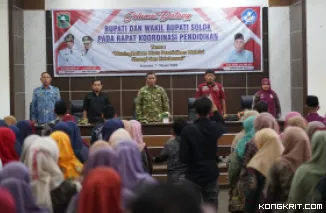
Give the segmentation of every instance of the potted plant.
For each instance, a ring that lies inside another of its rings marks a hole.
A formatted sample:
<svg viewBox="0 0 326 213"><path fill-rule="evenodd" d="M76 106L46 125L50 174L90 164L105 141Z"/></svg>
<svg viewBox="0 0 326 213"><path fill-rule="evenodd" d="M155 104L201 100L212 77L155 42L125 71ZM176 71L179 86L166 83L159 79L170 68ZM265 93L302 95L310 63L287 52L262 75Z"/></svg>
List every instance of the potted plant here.
<svg viewBox="0 0 326 213"><path fill-rule="evenodd" d="M162 120L163 123L169 123L169 121L170 113L168 112L164 112L160 114L160 116Z"/></svg>

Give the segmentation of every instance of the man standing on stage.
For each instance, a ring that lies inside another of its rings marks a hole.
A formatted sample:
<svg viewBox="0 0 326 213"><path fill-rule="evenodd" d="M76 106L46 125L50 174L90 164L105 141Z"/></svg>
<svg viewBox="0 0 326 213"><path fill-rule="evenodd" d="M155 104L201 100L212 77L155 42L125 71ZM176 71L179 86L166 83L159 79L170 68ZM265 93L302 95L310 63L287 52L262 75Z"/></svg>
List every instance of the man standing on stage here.
<svg viewBox="0 0 326 213"><path fill-rule="evenodd" d="M136 107L137 119L141 122L161 122L162 120L160 114L164 112L169 112L169 100L166 92L163 87L156 85L157 78L155 72L148 72L146 76L146 83L147 85L141 88L138 93L136 101Z"/></svg>
<svg viewBox="0 0 326 213"><path fill-rule="evenodd" d="M32 119L34 123L44 124L55 120L56 116L54 110L55 103L60 100L60 92L58 88L53 86L51 86L51 81L52 79L49 73L45 72L43 72L40 79L43 85L39 87L34 89L32 101Z"/></svg>
<svg viewBox="0 0 326 213"><path fill-rule="evenodd" d="M195 98L197 99L201 97L205 96L211 99L213 103L214 104L215 104L220 114L225 116L226 114L226 106L224 89L222 85L216 82L214 82L216 75L215 77L215 72L211 70L209 70L205 72L205 83L203 83L198 86Z"/></svg>

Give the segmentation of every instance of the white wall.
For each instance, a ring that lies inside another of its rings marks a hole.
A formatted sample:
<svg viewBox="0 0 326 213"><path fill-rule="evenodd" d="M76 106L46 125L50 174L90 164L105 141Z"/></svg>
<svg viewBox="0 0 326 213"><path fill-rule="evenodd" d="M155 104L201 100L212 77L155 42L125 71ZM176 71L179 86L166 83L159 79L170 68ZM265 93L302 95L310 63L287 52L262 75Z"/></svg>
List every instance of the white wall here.
<svg viewBox="0 0 326 213"><path fill-rule="evenodd" d="M10 114L10 91L9 70L9 33L8 12L8 0L0 0L0 27L1 25L0 32L0 48L1 46L0 57L1 70L0 79L0 88L1 92L0 99L0 116L1 118Z"/></svg>
<svg viewBox="0 0 326 213"><path fill-rule="evenodd" d="M325 93L326 89L326 76L325 49L326 45L324 44L326 32L326 17L325 13L326 9L326 0L308 0L306 2L307 6L306 10L307 14L307 48L308 74L307 72L308 80L308 95L315 95L319 97L320 107L321 105L320 114L323 115L326 113L326 97Z"/></svg>
<svg viewBox="0 0 326 213"><path fill-rule="evenodd" d="M291 71L290 38L290 26L289 7L270 7L269 11L269 62L270 78L273 90L278 94L281 103L283 119L287 113L291 111Z"/></svg>

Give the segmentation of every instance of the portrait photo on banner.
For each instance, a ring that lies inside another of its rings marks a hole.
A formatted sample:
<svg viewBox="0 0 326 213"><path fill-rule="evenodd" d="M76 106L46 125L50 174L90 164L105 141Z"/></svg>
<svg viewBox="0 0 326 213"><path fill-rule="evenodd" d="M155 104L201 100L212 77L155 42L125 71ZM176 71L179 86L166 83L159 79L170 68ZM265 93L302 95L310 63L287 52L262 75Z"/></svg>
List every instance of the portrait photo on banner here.
<svg viewBox="0 0 326 213"><path fill-rule="evenodd" d="M72 10L52 10L53 50L54 72L55 77L88 76L122 76L143 75L149 71L154 71L158 74L191 74L198 73L202 70L212 69L221 72L259 72L263 71L262 62L262 7L247 7L215 8L159 8Z"/></svg>

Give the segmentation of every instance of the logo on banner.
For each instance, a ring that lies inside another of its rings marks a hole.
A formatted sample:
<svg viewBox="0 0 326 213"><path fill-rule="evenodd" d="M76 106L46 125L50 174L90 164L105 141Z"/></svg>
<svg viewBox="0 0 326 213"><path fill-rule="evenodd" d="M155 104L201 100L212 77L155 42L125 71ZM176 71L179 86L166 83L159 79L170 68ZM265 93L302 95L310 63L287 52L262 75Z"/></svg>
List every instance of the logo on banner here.
<svg viewBox="0 0 326 213"><path fill-rule="evenodd" d="M71 21L70 14L68 13L61 14L63 13L57 15L57 20L58 28L63 28L61 29L69 28L71 25Z"/></svg>
<svg viewBox="0 0 326 213"><path fill-rule="evenodd" d="M257 19L257 15L256 11L253 11L255 10L248 8L250 9L247 9L242 13L241 18L244 23L248 25L250 24L254 24L255 23Z"/></svg>

